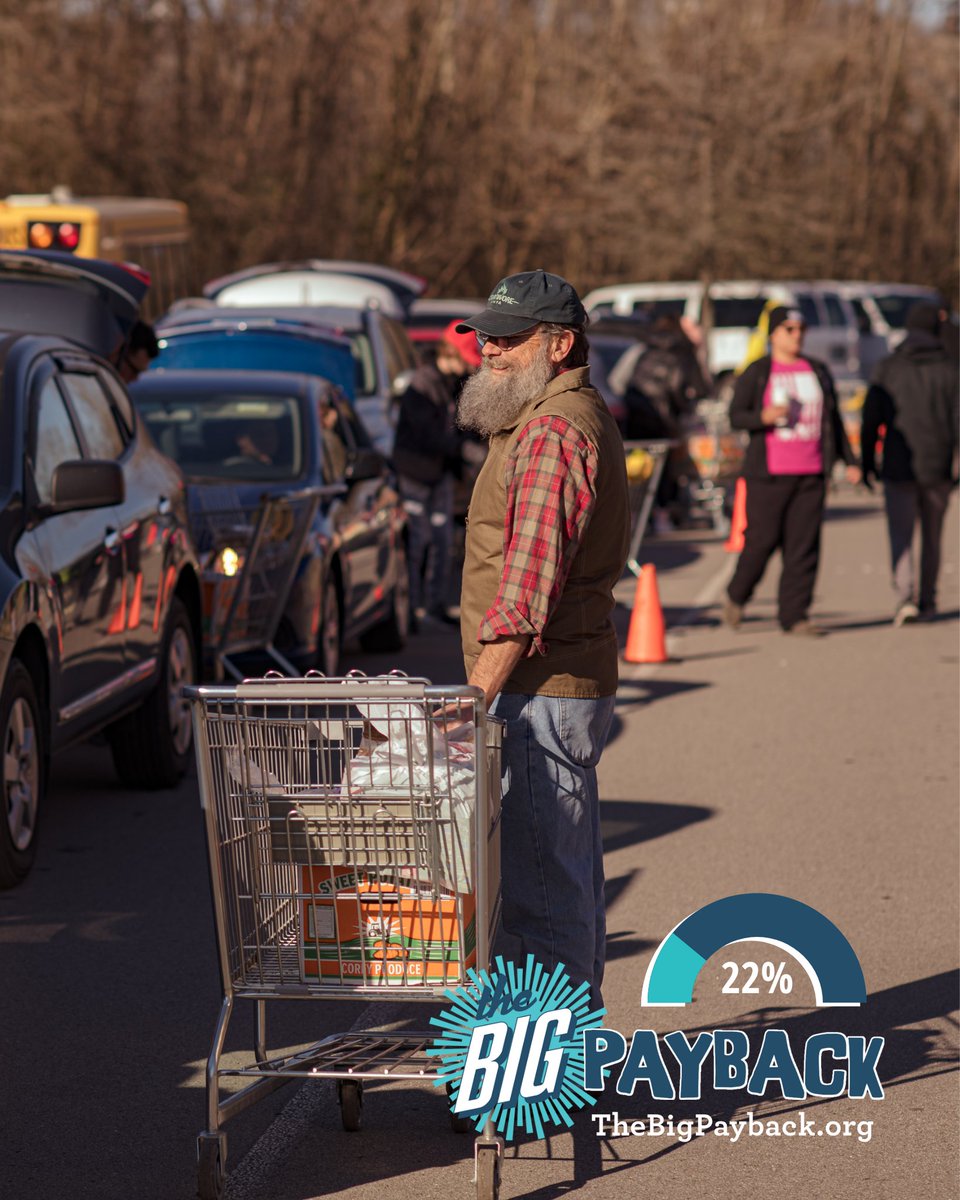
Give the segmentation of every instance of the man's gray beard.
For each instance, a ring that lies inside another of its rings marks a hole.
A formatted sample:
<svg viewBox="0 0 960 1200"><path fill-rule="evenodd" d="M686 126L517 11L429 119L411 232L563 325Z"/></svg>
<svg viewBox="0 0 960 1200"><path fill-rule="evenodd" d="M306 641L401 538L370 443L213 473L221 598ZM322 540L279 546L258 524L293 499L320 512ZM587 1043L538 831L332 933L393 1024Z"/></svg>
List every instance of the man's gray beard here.
<svg viewBox="0 0 960 1200"><path fill-rule="evenodd" d="M500 378L485 360L481 368L464 384L459 401L457 422L461 429L475 431L485 438L513 426L523 409L541 394L555 374L555 365L550 361L548 344L544 344L542 353L525 369L508 368Z"/></svg>

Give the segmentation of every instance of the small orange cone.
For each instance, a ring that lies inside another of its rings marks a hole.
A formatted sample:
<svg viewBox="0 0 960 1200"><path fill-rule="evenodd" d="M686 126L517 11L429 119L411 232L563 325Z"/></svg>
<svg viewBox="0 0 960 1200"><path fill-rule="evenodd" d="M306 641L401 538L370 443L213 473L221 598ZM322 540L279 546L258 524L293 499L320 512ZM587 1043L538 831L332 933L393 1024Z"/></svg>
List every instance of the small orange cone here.
<svg viewBox="0 0 960 1200"><path fill-rule="evenodd" d="M630 622L624 656L625 661L632 663L662 663L668 661L665 643L665 629L664 618L658 592L655 567L650 563L642 567L637 581L634 605Z"/></svg>
<svg viewBox="0 0 960 1200"><path fill-rule="evenodd" d="M744 533L747 525L746 508L747 487L745 478L739 477L736 482L733 513L731 523L730 532L724 548L726 552L735 553L741 553L744 547Z"/></svg>

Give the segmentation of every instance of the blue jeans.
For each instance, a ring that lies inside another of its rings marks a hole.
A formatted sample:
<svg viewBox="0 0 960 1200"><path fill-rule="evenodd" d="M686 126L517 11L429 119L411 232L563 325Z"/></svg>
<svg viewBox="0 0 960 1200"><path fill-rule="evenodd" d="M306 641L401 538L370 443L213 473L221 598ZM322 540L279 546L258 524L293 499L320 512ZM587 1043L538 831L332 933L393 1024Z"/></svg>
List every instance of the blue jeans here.
<svg viewBox="0 0 960 1200"><path fill-rule="evenodd" d="M530 952L548 969L562 962L574 983L590 982L594 1001L599 1004L605 959L604 871L596 768L610 729L616 697L586 699L500 693L490 711L507 722L502 751L503 812L501 826L501 853L504 932L519 940L520 961Z"/></svg>

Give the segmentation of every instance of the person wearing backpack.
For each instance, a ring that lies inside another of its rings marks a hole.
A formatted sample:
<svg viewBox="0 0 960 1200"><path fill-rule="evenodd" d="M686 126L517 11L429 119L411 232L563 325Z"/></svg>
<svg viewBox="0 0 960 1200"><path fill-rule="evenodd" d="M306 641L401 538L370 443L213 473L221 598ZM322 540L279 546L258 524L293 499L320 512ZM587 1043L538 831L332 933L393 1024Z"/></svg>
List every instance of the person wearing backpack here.
<svg viewBox="0 0 960 1200"><path fill-rule="evenodd" d="M655 318L645 352L638 358L623 398L627 409L626 436L628 440L678 439L681 435L684 418L692 413L697 400L709 394L711 384L701 367L696 348L684 330L680 319L671 313ZM686 455L681 451L679 455L673 452L668 456L658 487L652 518L654 532L663 532L669 529L668 507L676 501L678 493L678 477Z"/></svg>

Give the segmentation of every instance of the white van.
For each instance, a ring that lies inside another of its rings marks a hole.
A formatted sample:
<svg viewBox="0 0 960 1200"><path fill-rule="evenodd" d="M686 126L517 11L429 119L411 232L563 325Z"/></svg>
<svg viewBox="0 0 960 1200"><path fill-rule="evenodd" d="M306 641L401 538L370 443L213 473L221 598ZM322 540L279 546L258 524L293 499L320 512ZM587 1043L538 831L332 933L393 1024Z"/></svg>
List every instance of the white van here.
<svg viewBox="0 0 960 1200"><path fill-rule="evenodd" d="M708 290L713 312L708 341L708 365L717 380L735 370L744 359L750 337L768 300L774 299L801 309L808 328L806 347L812 356L825 360L838 381L860 378L858 332L853 307L832 288L828 289L814 282L716 281ZM704 286L697 281L671 283L628 283L595 289L584 298L584 305L591 317L618 316L651 321L665 312L688 317L702 325L704 316Z"/></svg>

